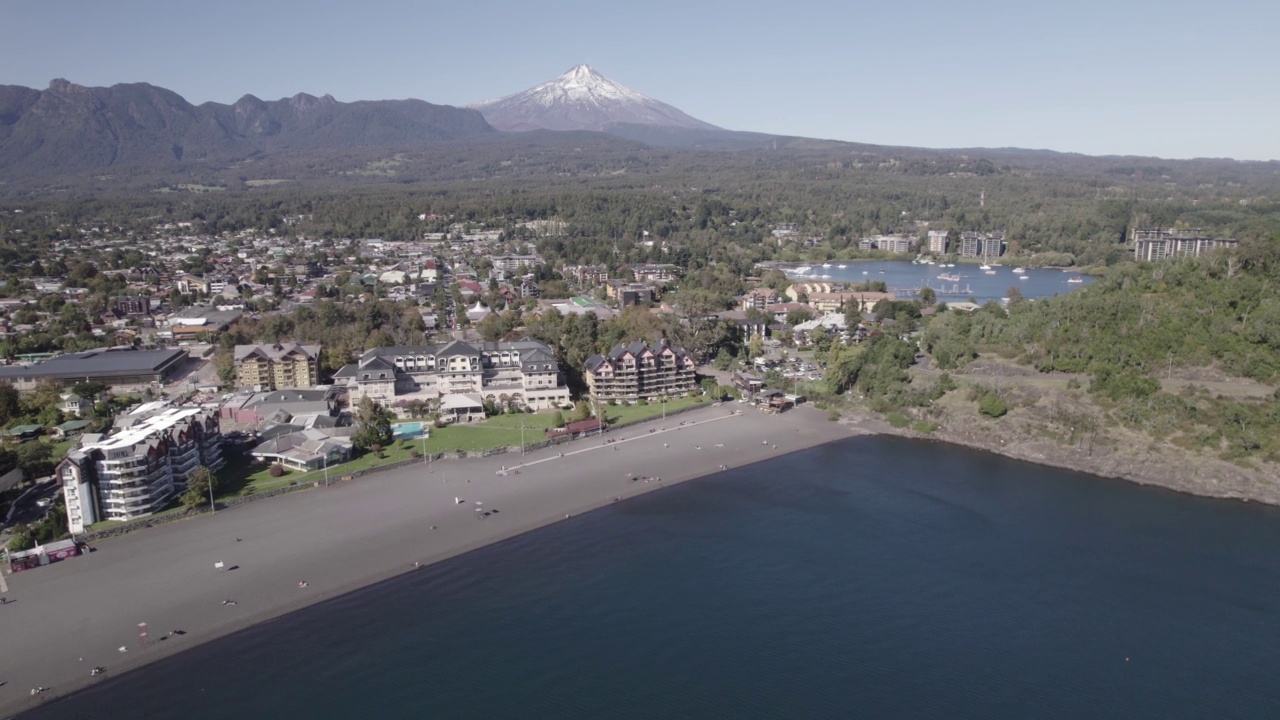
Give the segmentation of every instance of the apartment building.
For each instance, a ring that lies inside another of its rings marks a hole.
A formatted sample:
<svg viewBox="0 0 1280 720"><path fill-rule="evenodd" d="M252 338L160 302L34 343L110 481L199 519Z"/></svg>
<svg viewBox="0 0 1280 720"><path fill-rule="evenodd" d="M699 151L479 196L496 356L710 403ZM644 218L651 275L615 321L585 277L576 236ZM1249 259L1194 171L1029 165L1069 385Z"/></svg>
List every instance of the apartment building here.
<svg viewBox="0 0 1280 720"><path fill-rule="evenodd" d="M292 388L309 388L318 384L318 369L321 351L321 345L308 345L292 342L283 344L236 345L233 357L236 370L238 387L268 391Z"/></svg>
<svg viewBox="0 0 1280 720"><path fill-rule="evenodd" d="M335 384L345 384L349 393L349 402L355 407L365 396L385 405L416 399L435 401L452 394L465 394L502 404L512 403L535 410L546 410L570 405L570 393L559 371L559 365L551 348L539 340L526 339L518 341L471 344L455 340L444 344L374 348L365 352L358 362L348 365L335 374Z"/></svg>
<svg viewBox="0 0 1280 720"><path fill-rule="evenodd" d="M927 244L929 253L937 255L946 253L948 242L948 231L932 230L927 232Z"/></svg>
<svg viewBox="0 0 1280 720"><path fill-rule="evenodd" d="M537 255L500 255L489 257L494 269L508 275L519 271L522 267L527 272L531 272L541 261Z"/></svg>
<svg viewBox="0 0 1280 720"><path fill-rule="evenodd" d="M741 297L741 310L757 309L763 311L767 306L779 303L779 295L774 289L767 287L760 287L748 291Z"/></svg>
<svg viewBox="0 0 1280 720"><path fill-rule="evenodd" d="M1134 258L1138 262L1163 260L1168 258L1189 257L1199 257L1217 248L1235 247L1239 241L1235 239L1210 237L1198 229L1172 229L1142 228L1133 230Z"/></svg>
<svg viewBox="0 0 1280 720"><path fill-rule="evenodd" d="M695 361L684 349L670 347L664 339L651 348L646 341L637 341L627 345L619 344L606 355L596 355L587 360L585 378L593 398L600 401L634 402L642 398L647 400L667 396L681 396L696 388Z"/></svg>
<svg viewBox="0 0 1280 720"><path fill-rule="evenodd" d="M219 422L216 411L186 407L157 407L152 403L118 420L111 435L85 435L80 447L70 451L54 472L64 493L70 533L81 535L89 525L106 520L130 520L151 514L165 506L174 495L184 491L188 474L197 467L204 466L215 472L225 464L221 455Z"/></svg>

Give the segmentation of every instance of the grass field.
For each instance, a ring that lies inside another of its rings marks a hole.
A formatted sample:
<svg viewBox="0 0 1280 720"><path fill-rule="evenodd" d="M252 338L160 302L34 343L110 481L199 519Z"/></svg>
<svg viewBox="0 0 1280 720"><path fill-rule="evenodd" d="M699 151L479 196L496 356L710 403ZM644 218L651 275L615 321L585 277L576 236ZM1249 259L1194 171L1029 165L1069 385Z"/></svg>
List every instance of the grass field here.
<svg viewBox="0 0 1280 720"><path fill-rule="evenodd" d="M496 415L481 423L431 428L425 443L420 439L398 441L383 449L382 459L369 452L348 463L329 467L328 472L331 479L362 470L410 459L413 450L427 453L482 452L505 446L520 447L522 443L522 424L524 445L540 442L546 438L545 430L553 427L554 413ZM324 478L324 470L305 473L290 471L280 477L270 477L269 468L258 465L229 466L221 474L222 497L236 496L245 486L251 486L254 492L264 492L294 483L312 482ZM605 414L610 425L633 422L663 416L663 406L655 403L644 406L604 406ZM698 405L700 398L676 398L665 404L667 412Z"/></svg>

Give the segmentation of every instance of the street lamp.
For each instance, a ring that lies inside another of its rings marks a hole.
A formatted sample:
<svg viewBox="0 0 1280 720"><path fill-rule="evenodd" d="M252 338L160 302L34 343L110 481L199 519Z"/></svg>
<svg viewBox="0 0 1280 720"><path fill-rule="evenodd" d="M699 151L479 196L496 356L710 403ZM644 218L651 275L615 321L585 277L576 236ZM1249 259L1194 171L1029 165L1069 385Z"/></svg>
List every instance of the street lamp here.
<svg viewBox="0 0 1280 720"><path fill-rule="evenodd" d="M524 433L525 427L522 420L520 427L521 431L521 455L523 456L525 453L525 438Z"/></svg>
<svg viewBox="0 0 1280 720"><path fill-rule="evenodd" d="M324 471L325 485L327 488L329 485L329 477L327 469L327 462L328 452L322 457Z"/></svg>
<svg viewBox="0 0 1280 720"><path fill-rule="evenodd" d="M213 485L213 479L211 471L210 474L208 485L211 507L211 514L216 513L216 505L214 500Z"/></svg>

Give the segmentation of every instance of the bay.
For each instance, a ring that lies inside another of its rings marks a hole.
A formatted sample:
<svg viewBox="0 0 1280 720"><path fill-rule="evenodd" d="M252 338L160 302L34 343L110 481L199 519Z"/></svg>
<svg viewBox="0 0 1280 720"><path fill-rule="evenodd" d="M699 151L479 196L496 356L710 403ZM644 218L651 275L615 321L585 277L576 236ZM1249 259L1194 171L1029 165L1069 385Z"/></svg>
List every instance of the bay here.
<svg viewBox="0 0 1280 720"><path fill-rule="evenodd" d="M1017 286L1025 299L1035 299L1064 294L1083 287L1094 281L1095 277L1053 268L1025 268L1025 273L1014 273L1013 265L994 265L989 273L976 265L966 263L944 268L936 265L918 264L907 261L848 260L804 265L790 265L782 267L794 281L817 281L839 283L859 283L869 281L883 281L901 299L912 299L918 295L918 289L926 285L934 289L940 301L949 302L968 301L971 297L979 304L1008 297L1010 287ZM939 278L945 274L952 279Z"/></svg>
<svg viewBox="0 0 1280 720"><path fill-rule="evenodd" d="M28 713L28 718L347 718L834 718L857 717L958 718L1274 718L1280 716L1276 640L1280 634L1280 511L1270 507L1192 497L1012 460L939 443L873 436L850 439L673 487L501 543L198 647Z"/></svg>

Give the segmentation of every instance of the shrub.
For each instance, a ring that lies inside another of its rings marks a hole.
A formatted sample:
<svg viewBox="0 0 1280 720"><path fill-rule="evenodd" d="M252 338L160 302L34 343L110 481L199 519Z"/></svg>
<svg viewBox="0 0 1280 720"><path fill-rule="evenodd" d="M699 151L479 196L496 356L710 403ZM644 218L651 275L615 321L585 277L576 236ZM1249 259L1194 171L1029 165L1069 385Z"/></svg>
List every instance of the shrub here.
<svg viewBox="0 0 1280 720"><path fill-rule="evenodd" d="M637 400L636 405L641 406L646 406L649 404L647 400L647 399L642 397Z"/></svg>
<svg viewBox="0 0 1280 720"><path fill-rule="evenodd" d="M250 496L256 492L256 488L252 485L247 485L241 489L238 494L243 497Z"/></svg>
<svg viewBox="0 0 1280 720"><path fill-rule="evenodd" d="M912 429L919 433L928 434L936 430L939 427L934 423L921 420L923 421L917 421L911 425Z"/></svg>
<svg viewBox="0 0 1280 720"><path fill-rule="evenodd" d="M286 471L284 467L278 463L272 465L269 470L269 475L272 477L280 477L285 475Z"/></svg>
<svg viewBox="0 0 1280 720"><path fill-rule="evenodd" d="M841 417L841 413L837 410L833 409L828 413L828 420L834 422L839 421Z"/></svg>
<svg viewBox="0 0 1280 720"><path fill-rule="evenodd" d="M905 428L909 423L909 419L903 414L899 412L891 412L886 415L886 419L893 428Z"/></svg>
<svg viewBox="0 0 1280 720"><path fill-rule="evenodd" d="M998 418L1004 416L1008 411L1008 407L1004 400L998 396L993 394L989 394L982 397L979 403L979 412L983 415L993 418Z"/></svg>
<svg viewBox="0 0 1280 720"><path fill-rule="evenodd" d="M700 396L699 397L695 397L694 400L695 403L699 403L703 402L704 398Z"/></svg>
<svg viewBox="0 0 1280 720"><path fill-rule="evenodd" d="M612 398L609 398L606 403L608 406L612 407L617 405L616 399Z"/></svg>

